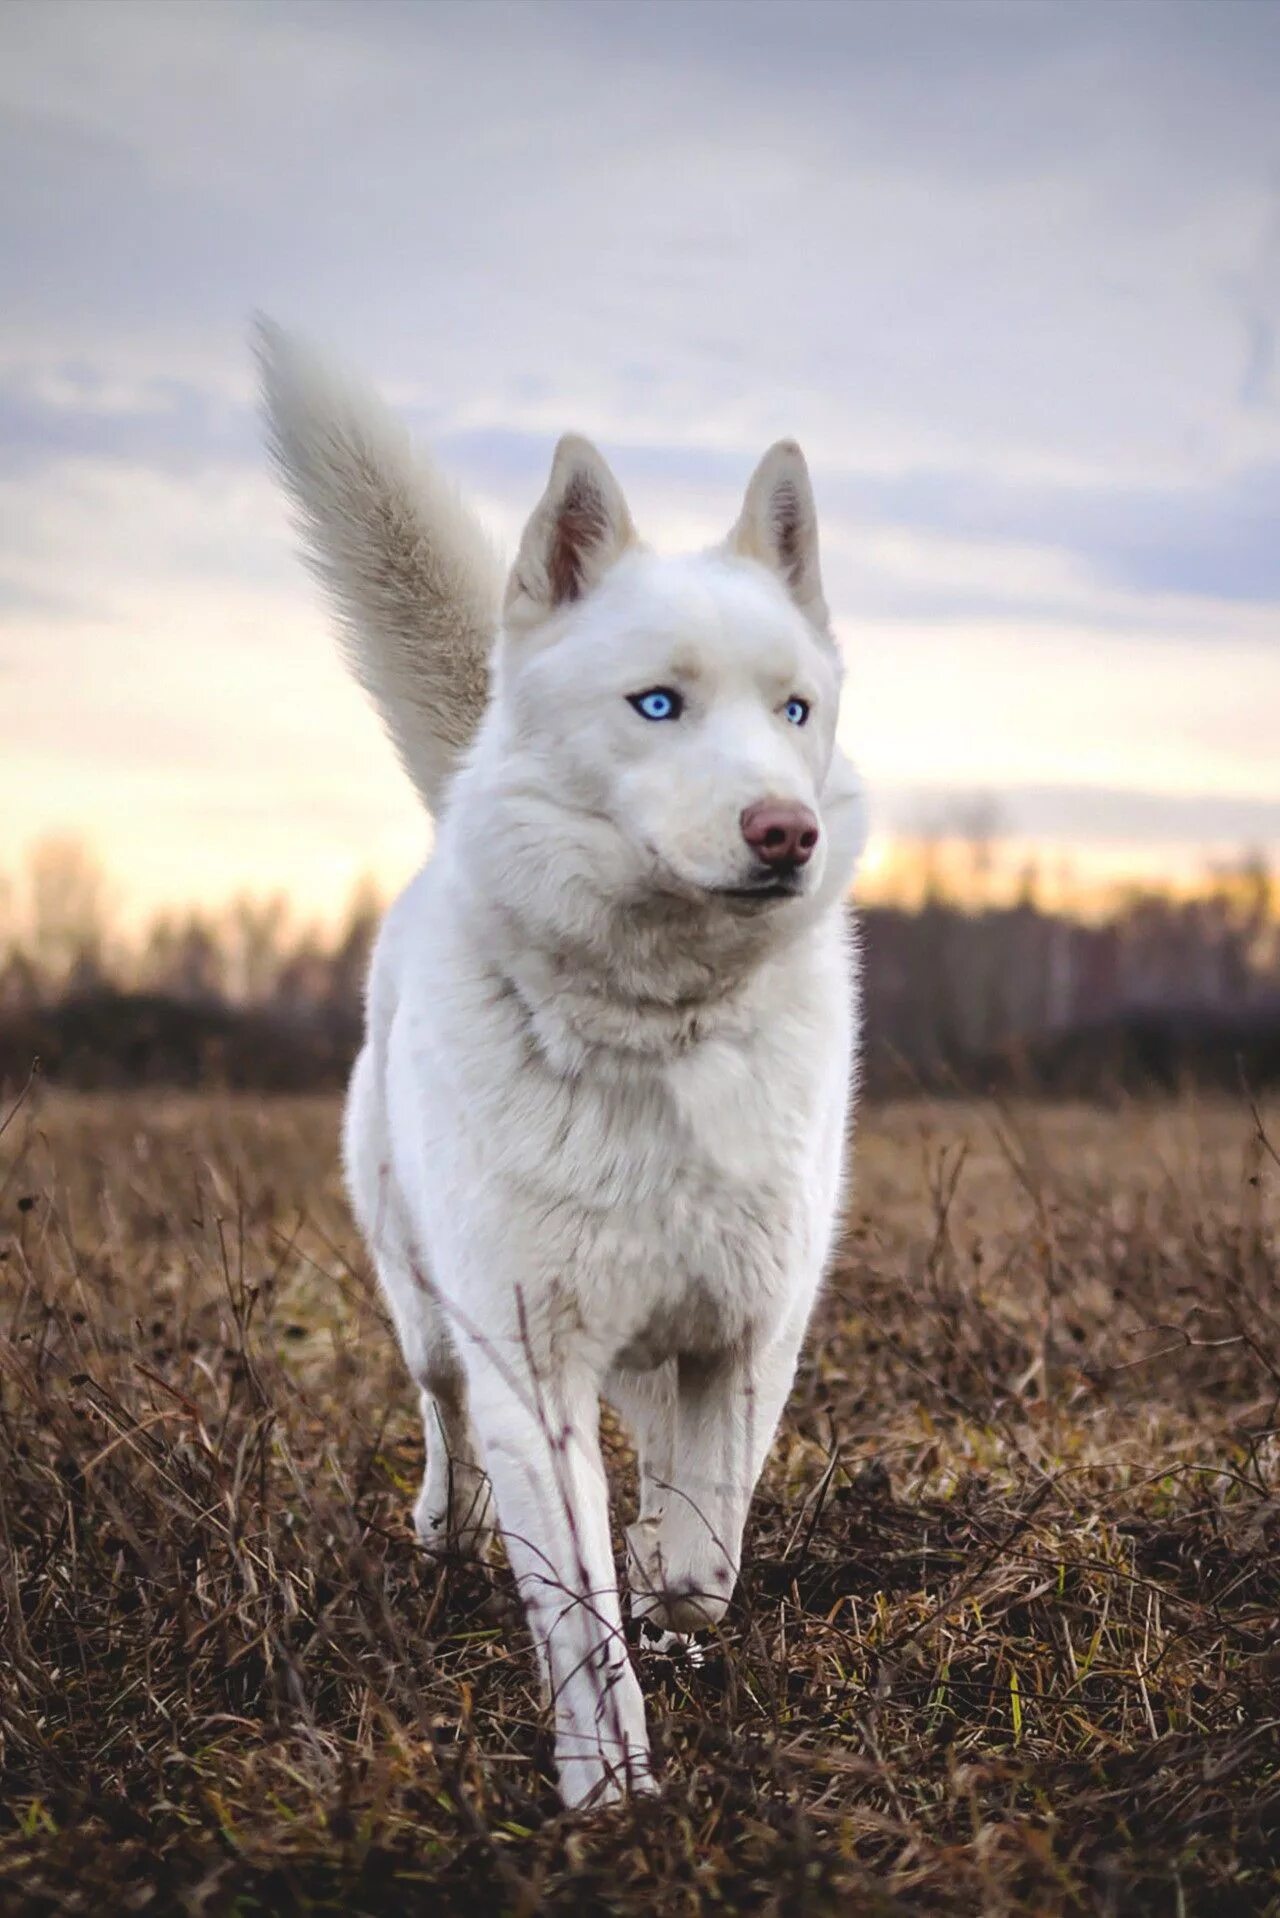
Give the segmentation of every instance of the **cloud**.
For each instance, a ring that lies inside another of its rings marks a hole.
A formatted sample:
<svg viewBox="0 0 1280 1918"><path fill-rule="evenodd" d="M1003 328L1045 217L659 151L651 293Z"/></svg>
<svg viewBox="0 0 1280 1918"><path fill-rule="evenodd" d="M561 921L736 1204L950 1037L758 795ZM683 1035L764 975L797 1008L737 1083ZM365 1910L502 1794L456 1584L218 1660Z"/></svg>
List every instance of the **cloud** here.
<svg viewBox="0 0 1280 1918"><path fill-rule="evenodd" d="M9 624L36 619L43 623L52 623L89 616L90 608L72 595L58 592L50 586L31 586L0 576L0 629Z"/></svg>
<svg viewBox="0 0 1280 1918"><path fill-rule="evenodd" d="M1279 459L1232 473L1165 486L1014 484L998 477L921 471L890 479L853 475L833 476L829 483L833 501L848 519L916 528L954 539L1056 550L1090 573L1101 586L1115 586L1136 597L1155 594L1280 603L1280 463Z"/></svg>
<svg viewBox="0 0 1280 1918"><path fill-rule="evenodd" d="M995 801L996 830L999 837L1043 842L1170 846L1220 846L1236 849L1280 846L1280 796L1267 799L1216 793L1174 793L1116 787L1065 784L1061 785L1017 785L1001 789ZM993 798L989 788L910 786L880 790L881 822L905 833L963 818L976 802Z"/></svg>
<svg viewBox="0 0 1280 1918"><path fill-rule="evenodd" d="M112 383L100 369L69 361L48 369L38 380L0 376L0 476L37 474L67 459L101 459L142 466L159 473L183 473L215 464L258 464L257 436L252 412L190 382L161 378L144 383Z"/></svg>
<svg viewBox="0 0 1280 1918"><path fill-rule="evenodd" d="M1180 597L1280 603L1280 460L1227 476L1165 488L1012 483L988 476L919 469L896 475L815 464L831 545L860 544L864 559L877 553L890 559L886 578L861 580L873 609L939 617L1078 614L1085 593L1099 610L1109 588L1127 596L1126 619L1141 624L1141 601ZM114 386L93 370L71 363L55 368L38 383L0 378L0 478L50 475L61 463L113 462L171 477L222 469L250 480L264 469L254 408L175 379ZM729 521L758 448L710 447L686 441L629 438L608 447L628 485L668 520L679 515L694 539L715 537ZM511 533L545 482L553 429L458 422L445 408L402 407L420 442L476 491L488 496ZM948 551L962 560L949 571L935 562ZM1167 620L1167 607L1152 603L1155 623ZM1033 590L1028 590L1027 555L1033 556ZM986 555L976 570L965 558Z"/></svg>
<svg viewBox="0 0 1280 1918"><path fill-rule="evenodd" d="M40 362L72 354L244 388L242 316L257 303L312 323L388 377L530 425L581 407L584 425L621 439L641 420L705 444L741 445L791 429L850 463L1123 477L1188 465L1187 435L1202 435L1204 463L1231 456L1224 410L1238 358L1238 319L1221 281L1254 261L1280 154L1269 105L1280 66L1276 39L1233 9L1231 30L1208 33L1194 8L967 6L897 7L686 9L688 21L638 7L130 6L24 11L2 82L14 136L4 237L18 290L5 325L10 347Z"/></svg>

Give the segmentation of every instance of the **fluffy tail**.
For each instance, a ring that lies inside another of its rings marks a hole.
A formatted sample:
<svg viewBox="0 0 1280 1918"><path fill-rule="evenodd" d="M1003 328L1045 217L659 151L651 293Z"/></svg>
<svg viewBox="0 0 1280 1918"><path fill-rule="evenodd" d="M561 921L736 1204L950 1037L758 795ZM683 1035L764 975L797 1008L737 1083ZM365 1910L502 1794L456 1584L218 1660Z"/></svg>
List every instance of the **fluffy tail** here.
<svg viewBox="0 0 1280 1918"><path fill-rule="evenodd" d="M429 809L437 811L450 776L477 726L487 697L489 655L498 624L503 583L502 568L483 530L450 482L412 452L407 434L376 395L336 372L272 322L260 318L255 329L264 413L271 456L294 507L310 565L325 585L337 613L344 655L356 678L370 695L408 775Z"/></svg>

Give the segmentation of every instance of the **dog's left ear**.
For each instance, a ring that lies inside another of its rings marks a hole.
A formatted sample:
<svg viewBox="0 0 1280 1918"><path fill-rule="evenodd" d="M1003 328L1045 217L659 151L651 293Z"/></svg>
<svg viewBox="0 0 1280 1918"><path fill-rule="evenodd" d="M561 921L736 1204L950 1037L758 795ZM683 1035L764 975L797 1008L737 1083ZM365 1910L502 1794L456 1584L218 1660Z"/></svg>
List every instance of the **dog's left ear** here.
<svg viewBox="0 0 1280 1918"><path fill-rule="evenodd" d="M806 461L796 441L777 441L764 456L748 484L742 512L726 543L728 550L763 563L780 577L799 608L824 636L829 630L829 615L822 587L815 502Z"/></svg>
<svg viewBox="0 0 1280 1918"><path fill-rule="evenodd" d="M587 439L567 434L557 445L548 485L525 530L507 588L505 614L508 629L531 629L563 606L585 597L627 548L636 543L636 534L621 488L601 454Z"/></svg>

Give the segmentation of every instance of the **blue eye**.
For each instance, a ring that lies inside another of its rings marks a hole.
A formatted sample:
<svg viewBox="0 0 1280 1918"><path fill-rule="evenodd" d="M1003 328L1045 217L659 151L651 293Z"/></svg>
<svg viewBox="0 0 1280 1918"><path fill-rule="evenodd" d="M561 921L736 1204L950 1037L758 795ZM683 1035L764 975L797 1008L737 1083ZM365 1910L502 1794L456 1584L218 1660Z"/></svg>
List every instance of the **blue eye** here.
<svg viewBox="0 0 1280 1918"><path fill-rule="evenodd" d="M785 716L789 722L797 726L804 725L809 715L810 709L809 703L798 697L792 697L783 708Z"/></svg>
<svg viewBox="0 0 1280 1918"><path fill-rule="evenodd" d="M628 696L629 702L637 712L650 721L676 720L680 717L684 703L680 694L671 688L657 687L642 693Z"/></svg>

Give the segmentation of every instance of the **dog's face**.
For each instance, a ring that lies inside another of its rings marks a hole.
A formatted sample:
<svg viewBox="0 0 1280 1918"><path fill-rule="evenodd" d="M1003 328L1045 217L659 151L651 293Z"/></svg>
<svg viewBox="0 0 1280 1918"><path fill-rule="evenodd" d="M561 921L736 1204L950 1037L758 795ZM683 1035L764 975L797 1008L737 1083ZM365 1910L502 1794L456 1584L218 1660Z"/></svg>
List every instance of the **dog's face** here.
<svg viewBox="0 0 1280 1918"><path fill-rule="evenodd" d="M660 558L639 545L618 485L594 447L571 439L561 443L546 495L529 523L511 579L496 683L508 790L521 798L505 815L518 811L519 857L544 861L547 885L585 883L614 900L681 897L743 919L783 916L820 887L830 859L823 796L833 749L841 674L822 599L812 494L800 449L784 442L767 454L749 487L741 518L722 547L690 558Z"/></svg>
<svg viewBox="0 0 1280 1918"><path fill-rule="evenodd" d="M670 560L636 549L626 552L551 635L526 634L507 650L503 687L522 756L532 753L547 768L559 799L617 844L608 857L614 887L621 851L631 887L716 898L735 913L772 912L805 895L821 878L827 854L820 796L831 756L839 690L837 659L777 580L761 564L725 553Z"/></svg>

